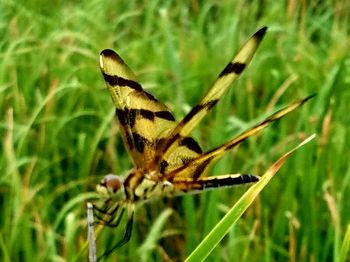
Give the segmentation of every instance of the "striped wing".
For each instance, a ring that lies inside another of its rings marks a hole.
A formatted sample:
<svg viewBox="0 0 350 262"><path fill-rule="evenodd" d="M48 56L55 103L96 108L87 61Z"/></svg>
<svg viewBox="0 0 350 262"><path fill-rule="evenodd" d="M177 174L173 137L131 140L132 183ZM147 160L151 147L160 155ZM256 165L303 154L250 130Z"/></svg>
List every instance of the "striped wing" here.
<svg viewBox="0 0 350 262"><path fill-rule="evenodd" d="M188 139L188 135L192 130L201 120L215 105L223 95L228 88L239 76L244 70L251 60L265 34L267 27L264 27L259 30L250 38L247 41L220 74L213 86L197 105L174 127L169 136L160 142L160 150L157 151L157 161L159 161L163 167L166 167L163 172L167 173L179 166L173 164L177 157L181 152L182 148L181 147ZM197 169L197 173L204 172L206 165L207 164L203 163L195 167ZM190 161L185 164L191 163Z"/></svg>
<svg viewBox="0 0 350 262"><path fill-rule="evenodd" d="M201 178L202 174L202 170L207 167L220 157L227 151L233 148L239 144L244 141L249 137L256 134L260 131L268 126L273 122L283 117L289 113L295 110L301 106L306 102L314 96L310 96L295 102L283 108L264 120L241 134L224 144L208 152L204 153L193 159L185 165L182 166L170 172L165 175L164 179L171 181L178 181L179 185L183 185L183 181L190 185L188 181L192 180L194 181L199 180L203 183L207 183L208 179L211 181L213 180L219 183L221 179L218 179L219 177L208 178L204 177ZM224 180L228 183L232 180L232 176L223 176ZM246 175L241 175L240 179L246 178ZM234 176L235 179L238 176Z"/></svg>
<svg viewBox="0 0 350 262"><path fill-rule="evenodd" d="M137 82L134 74L124 62L118 54L111 50L107 49L101 52L100 57L100 67L107 87L111 95L116 108L116 114L118 118L123 140L134 162L137 167L152 170L158 170L164 168L155 161L157 145L169 136L170 132L176 125L175 119L167 107L150 94L144 91L139 83ZM197 142L191 137L187 137L180 146L181 150L174 161L173 166L179 166L202 153L201 149Z"/></svg>

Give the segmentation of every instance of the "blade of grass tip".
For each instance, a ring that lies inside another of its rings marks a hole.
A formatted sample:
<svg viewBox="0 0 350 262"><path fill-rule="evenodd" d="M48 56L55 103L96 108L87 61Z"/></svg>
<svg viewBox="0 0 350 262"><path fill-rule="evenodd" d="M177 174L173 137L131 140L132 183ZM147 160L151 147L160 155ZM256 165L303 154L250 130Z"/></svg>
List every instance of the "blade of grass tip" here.
<svg viewBox="0 0 350 262"><path fill-rule="evenodd" d="M340 262L344 262L348 260L346 259L350 257L349 249L350 247L350 222L347 227L347 228L342 245L341 247L339 256L337 260L335 261Z"/></svg>
<svg viewBox="0 0 350 262"><path fill-rule="evenodd" d="M230 210L212 230L189 256L185 261L187 262L202 261L206 258L222 239L229 231L233 225L251 204L257 196L268 183L281 167L290 155L298 149L306 144L316 137L315 133L311 136L304 140L294 148L286 153L275 162L265 173L260 180L260 181L250 187L246 192L236 203Z"/></svg>
<svg viewBox="0 0 350 262"><path fill-rule="evenodd" d="M87 204L87 215L88 233L89 251L89 261L92 262L96 262L97 258L96 253L96 247L94 231L94 225L93 210L93 206L89 201Z"/></svg>

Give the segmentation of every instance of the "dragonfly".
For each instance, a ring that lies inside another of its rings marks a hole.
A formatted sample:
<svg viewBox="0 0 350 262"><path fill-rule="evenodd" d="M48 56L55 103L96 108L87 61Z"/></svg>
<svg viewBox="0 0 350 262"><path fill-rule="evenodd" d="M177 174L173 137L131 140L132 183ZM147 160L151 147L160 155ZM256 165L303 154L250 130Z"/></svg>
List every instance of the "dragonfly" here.
<svg viewBox="0 0 350 262"><path fill-rule="evenodd" d="M124 177L112 174L106 175L96 187L103 200L104 208L96 207L98 220L109 227L115 227L119 225L126 210L128 218L124 234L121 240L111 249L103 255L107 255L128 242L131 237L134 216L135 204L158 197L175 196L187 193L195 193L213 189L254 183L260 180L259 176L244 173L208 176L210 167L227 151L232 149L249 137L256 134L273 122L285 116L305 103L311 96L295 101L274 113L262 121L223 144L205 153L199 144L190 134L193 129L202 119L217 103L236 79L240 76L252 59L267 31L267 27L263 27L253 34L242 46L233 58L221 72L212 86L199 102L181 121L177 122L167 106L142 88L135 75L118 54L112 50L106 49L100 53L100 67L105 83L114 103L116 109L115 113L118 120L123 142L132 159L134 167Z"/></svg>

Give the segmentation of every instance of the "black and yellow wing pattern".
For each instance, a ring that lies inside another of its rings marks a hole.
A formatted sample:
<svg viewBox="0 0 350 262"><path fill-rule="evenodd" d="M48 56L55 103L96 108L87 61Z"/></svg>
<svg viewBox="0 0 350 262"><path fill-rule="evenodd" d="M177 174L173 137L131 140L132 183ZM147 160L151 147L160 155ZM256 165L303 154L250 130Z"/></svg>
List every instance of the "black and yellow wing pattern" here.
<svg viewBox="0 0 350 262"><path fill-rule="evenodd" d="M98 191L102 194L107 208L98 210L109 218L100 218L105 223L112 226L117 226L126 206L128 210L129 220L123 240L114 247L118 247L128 241L131 235L133 212L135 203L157 196L169 196L182 193L202 191L206 189L231 186L255 182L259 180L258 176L247 174L231 174L216 176L207 176L208 167L227 151L231 149L249 137L259 132L270 124L296 109L306 102L310 97L295 102L273 114L261 122L222 145L207 152L203 152L200 146L190 135L193 129L210 110L214 107L234 81L239 77L252 59L264 36L267 28L263 27L247 40L219 75L213 85L200 101L181 121L177 122L167 106L160 102L152 95L146 92L137 81L134 74L117 53L109 49L103 50L100 55L100 68L105 81L116 108L116 115L119 121L123 141L135 165L126 177L107 175L98 186Z"/></svg>

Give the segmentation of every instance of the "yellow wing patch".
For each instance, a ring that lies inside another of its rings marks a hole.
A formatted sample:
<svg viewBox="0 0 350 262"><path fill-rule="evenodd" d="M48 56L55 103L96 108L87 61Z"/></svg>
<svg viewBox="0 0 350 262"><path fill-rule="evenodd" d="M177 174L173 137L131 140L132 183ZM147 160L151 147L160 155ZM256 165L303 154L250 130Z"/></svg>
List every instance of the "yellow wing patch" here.
<svg viewBox="0 0 350 262"><path fill-rule="evenodd" d="M176 126L175 118L166 106L149 93L145 92L137 81L135 75L124 62L117 53L111 50L107 49L101 52L100 57L100 66L103 76L116 108L116 114L118 118L123 140L136 166L136 167L146 169L159 171L166 167L160 165L156 160L156 152L161 142L169 136L169 132ZM171 162L172 167L177 167L202 152L197 142L192 137L187 137L182 145L178 145L181 150L181 154L177 154L177 159Z"/></svg>

